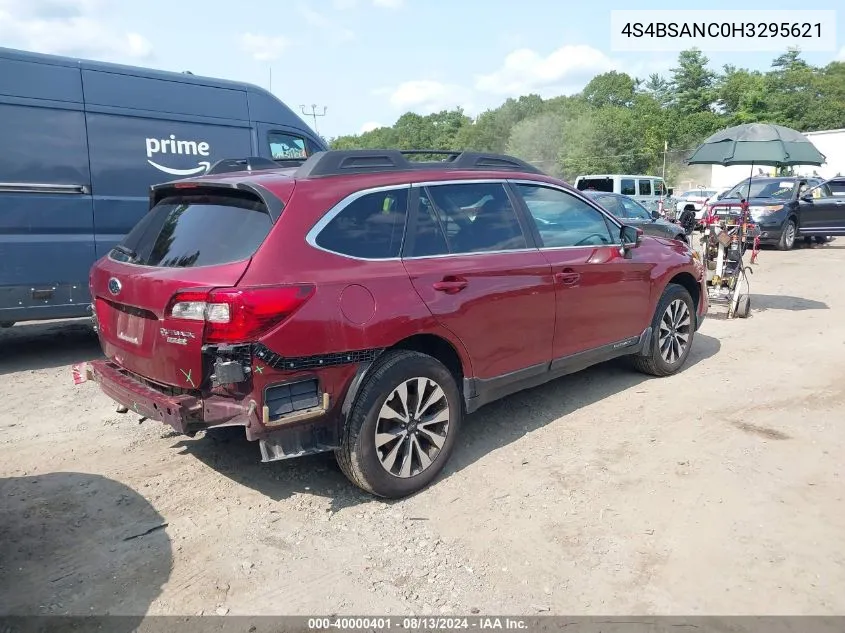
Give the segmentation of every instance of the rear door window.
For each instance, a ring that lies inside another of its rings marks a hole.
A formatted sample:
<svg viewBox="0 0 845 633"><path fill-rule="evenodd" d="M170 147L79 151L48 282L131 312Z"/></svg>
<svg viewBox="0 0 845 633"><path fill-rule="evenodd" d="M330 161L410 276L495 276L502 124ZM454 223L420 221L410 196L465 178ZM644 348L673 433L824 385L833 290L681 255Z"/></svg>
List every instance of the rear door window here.
<svg viewBox="0 0 845 633"><path fill-rule="evenodd" d="M639 190L638 192L640 196L652 196L652 184L651 180L645 179L640 179L638 182L639 186Z"/></svg>
<svg viewBox="0 0 845 633"><path fill-rule="evenodd" d="M264 204L257 198L250 196L218 195L191 195L165 198L150 211L126 237L118 248L110 253L113 259L150 267L180 268L218 265L245 260L252 256L267 236L272 226L271 218Z"/></svg>
<svg viewBox="0 0 845 633"><path fill-rule="evenodd" d="M614 182L612 178L583 178L578 179L576 187L581 191L592 190L604 192L613 192Z"/></svg>

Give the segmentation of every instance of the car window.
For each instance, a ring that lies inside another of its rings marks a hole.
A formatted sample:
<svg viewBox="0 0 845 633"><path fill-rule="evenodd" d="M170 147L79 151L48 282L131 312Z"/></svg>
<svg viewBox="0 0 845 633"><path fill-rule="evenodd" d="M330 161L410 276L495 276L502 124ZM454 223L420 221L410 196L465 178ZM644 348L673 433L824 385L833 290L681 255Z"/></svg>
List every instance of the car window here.
<svg viewBox="0 0 845 633"><path fill-rule="evenodd" d="M624 210L624 218L639 219L651 219L651 215L647 209L631 198L620 198L621 205Z"/></svg>
<svg viewBox="0 0 845 633"><path fill-rule="evenodd" d="M832 197L834 195L827 183L823 183L804 193L810 193L814 199L820 199Z"/></svg>
<svg viewBox="0 0 845 633"><path fill-rule="evenodd" d="M538 185L518 184L517 189L527 206L536 223L544 247L563 247L614 244L614 240L603 215L584 201L569 193L554 188Z"/></svg>
<svg viewBox="0 0 845 633"><path fill-rule="evenodd" d="M622 206L620 197L609 195L604 196L595 196L595 200L607 211L618 218L622 218L625 217L626 209Z"/></svg>
<svg viewBox="0 0 845 633"><path fill-rule="evenodd" d="M644 196L648 196L652 195L651 180L642 179L638 181L639 189L639 195Z"/></svg>
<svg viewBox="0 0 845 633"><path fill-rule="evenodd" d="M585 178L579 177L576 181L576 188L582 191L589 190L593 190L605 192L613 192L614 188L614 182L612 178L605 177L595 178Z"/></svg>
<svg viewBox="0 0 845 633"><path fill-rule="evenodd" d="M449 252L455 254L526 249L528 244L517 216L503 185L499 183L469 183L463 184L435 185L427 188L418 215L417 232L432 230L427 217L439 223L446 236ZM420 251L415 244L414 253L418 257ZM427 248L436 248L431 240Z"/></svg>
<svg viewBox="0 0 845 633"><path fill-rule="evenodd" d="M634 179L621 179L620 184L620 193L623 195L636 195L635 183Z"/></svg>
<svg viewBox="0 0 845 633"><path fill-rule="evenodd" d="M783 200L791 200L798 181L772 179L763 181L752 181L749 195L749 186L747 180L743 182L739 183L723 196L723 199L740 199L748 195L750 199L757 198L771 198Z"/></svg>
<svg viewBox="0 0 845 633"><path fill-rule="evenodd" d="M401 188L367 194L353 201L341 211L321 230L316 239L316 244L322 248L337 253L354 257L370 259L383 259L399 257L403 239L408 202L408 188Z"/></svg>
<svg viewBox="0 0 845 633"><path fill-rule="evenodd" d="M664 182L660 180L655 180L654 183L655 195L659 196L663 196L665 192Z"/></svg>
<svg viewBox="0 0 845 633"><path fill-rule="evenodd" d="M460 227L453 219L443 218L429 198L426 190L421 190L413 238L409 235L408 239L412 249L406 252L406 256L415 257L422 257L449 254L449 248L444 230L444 223L448 223L452 235L456 236Z"/></svg>
<svg viewBox="0 0 845 633"><path fill-rule="evenodd" d="M129 252L114 250L109 254L112 259L153 267L184 268L224 264L249 259L267 236L272 226L272 221L264 204L257 199L239 193L228 195L191 195L168 197L156 204L120 243Z"/></svg>
<svg viewBox="0 0 845 633"><path fill-rule="evenodd" d="M273 160L298 159L303 159L308 157L307 148L305 139L301 137L287 133L279 132L270 132L268 135L268 141L270 148L270 152Z"/></svg>

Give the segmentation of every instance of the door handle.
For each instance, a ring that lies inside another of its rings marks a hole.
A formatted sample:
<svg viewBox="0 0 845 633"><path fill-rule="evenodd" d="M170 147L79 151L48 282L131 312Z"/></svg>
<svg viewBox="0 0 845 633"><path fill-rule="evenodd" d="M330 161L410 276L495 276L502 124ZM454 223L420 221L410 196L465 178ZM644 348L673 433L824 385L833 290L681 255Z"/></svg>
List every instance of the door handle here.
<svg viewBox="0 0 845 633"><path fill-rule="evenodd" d="M436 282L433 285L434 290L446 293L447 294L454 294L466 288L468 284L467 280L459 277L447 276L442 281Z"/></svg>
<svg viewBox="0 0 845 633"><path fill-rule="evenodd" d="M580 279L581 275L573 270L571 269L565 269L561 272L559 272L554 275L555 281L564 285L573 285L577 283Z"/></svg>

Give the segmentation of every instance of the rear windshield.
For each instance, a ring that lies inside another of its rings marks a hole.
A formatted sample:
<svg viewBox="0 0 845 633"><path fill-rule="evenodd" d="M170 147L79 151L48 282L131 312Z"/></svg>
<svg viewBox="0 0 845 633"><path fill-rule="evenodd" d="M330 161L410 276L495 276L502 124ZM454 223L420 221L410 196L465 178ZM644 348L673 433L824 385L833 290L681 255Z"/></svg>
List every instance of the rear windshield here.
<svg viewBox="0 0 845 633"><path fill-rule="evenodd" d="M164 198L146 215L111 253L113 259L146 266L178 268L219 265L247 259L253 255L270 231L272 224L267 208L256 198L244 196L195 195Z"/></svg>
<svg viewBox="0 0 845 633"><path fill-rule="evenodd" d="M609 178L585 178L577 180L577 189L582 191L589 190L594 190L604 192L613 192L613 179Z"/></svg>

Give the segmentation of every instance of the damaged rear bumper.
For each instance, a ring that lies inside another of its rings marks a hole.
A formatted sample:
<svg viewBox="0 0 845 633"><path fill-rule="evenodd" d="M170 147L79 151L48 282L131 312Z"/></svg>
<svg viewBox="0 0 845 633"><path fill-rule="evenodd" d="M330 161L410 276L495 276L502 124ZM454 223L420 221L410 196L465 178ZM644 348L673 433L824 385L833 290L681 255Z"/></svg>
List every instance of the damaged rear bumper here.
<svg viewBox="0 0 845 633"><path fill-rule="evenodd" d="M179 433L191 435L207 427L227 425L247 427L249 437L249 429L257 430L256 406L254 402L245 403L218 396L202 397L198 394L168 394L149 385L109 360L96 360L74 367L74 382L95 381L107 396L142 417L166 423Z"/></svg>

